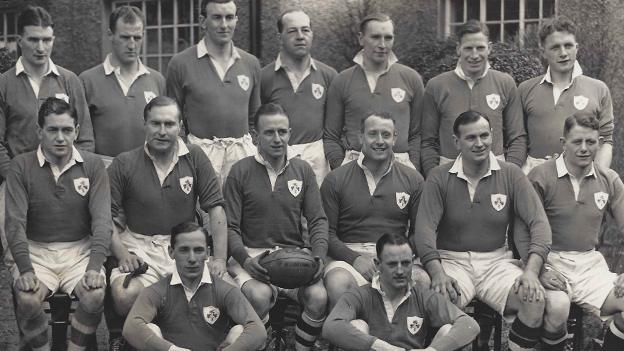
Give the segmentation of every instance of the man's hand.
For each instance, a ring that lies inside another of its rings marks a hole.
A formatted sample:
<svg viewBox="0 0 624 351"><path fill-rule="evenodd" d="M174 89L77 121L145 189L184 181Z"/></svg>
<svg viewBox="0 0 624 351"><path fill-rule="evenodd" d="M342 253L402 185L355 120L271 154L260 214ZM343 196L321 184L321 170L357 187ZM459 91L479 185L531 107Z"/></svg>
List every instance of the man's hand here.
<svg viewBox="0 0 624 351"><path fill-rule="evenodd" d="M367 256L362 255L357 257L353 263L353 266L366 280L371 281L373 277L377 270L373 259Z"/></svg>
<svg viewBox="0 0 624 351"><path fill-rule="evenodd" d="M87 290L102 288L105 286L105 276L100 272L93 270L89 270L85 272L83 277L82 282L83 287Z"/></svg>
<svg viewBox="0 0 624 351"><path fill-rule="evenodd" d="M534 272L527 270L520 276L516 280L513 287L516 294L520 294L522 299L526 301L532 302L533 300L538 301L543 300L545 292L544 288L541 284L537 276Z"/></svg>
<svg viewBox="0 0 624 351"><path fill-rule="evenodd" d="M567 291L567 287L565 278L558 272L551 269L544 269L540 275L539 279L544 288L549 290L562 291Z"/></svg>
<svg viewBox="0 0 624 351"><path fill-rule="evenodd" d="M192 350L185 348L180 347L173 345L167 350L170 351L192 351Z"/></svg>
<svg viewBox="0 0 624 351"><path fill-rule="evenodd" d="M225 259L212 257L210 261L207 264L208 268L211 273L216 275L221 278L223 278L227 273L226 263Z"/></svg>
<svg viewBox="0 0 624 351"><path fill-rule="evenodd" d="M445 272L441 271L431 278L431 289L443 295L444 296L448 296L452 303L456 303L457 299L461 294L460 287L455 279L445 274Z"/></svg>
<svg viewBox="0 0 624 351"><path fill-rule="evenodd" d="M309 285L312 285L319 281L319 280L323 278L324 271L325 267L323 259L318 256L314 256L314 260L318 263L318 268L313 277Z"/></svg>
<svg viewBox="0 0 624 351"><path fill-rule="evenodd" d="M125 252L122 256L118 258L119 260L118 268L121 273L129 273L139 268L139 267L143 262L143 260L135 254L125 250Z"/></svg>
<svg viewBox="0 0 624 351"><path fill-rule="evenodd" d="M269 254L268 249L261 254L255 257L250 257L245 260L243 267L251 276L253 278L257 280L265 283L270 284L270 278L268 275L268 271L258 263L261 259Z"/></svg>
<svg viewBox="0 0 624 351"><path fill-rule="evenodd" d="M620 298L624 297L624 274L620 274L617 279L615 283L614 289L614 294L616 298Z"/></svg>
<svg viewBox="0 0 624 351"><path fill-rule="evenodd" d="M15 287L20 291L25 292L36 292L39 288L39 281L34 272L27 272L22 274L18 278L15 283Z"/></svg>

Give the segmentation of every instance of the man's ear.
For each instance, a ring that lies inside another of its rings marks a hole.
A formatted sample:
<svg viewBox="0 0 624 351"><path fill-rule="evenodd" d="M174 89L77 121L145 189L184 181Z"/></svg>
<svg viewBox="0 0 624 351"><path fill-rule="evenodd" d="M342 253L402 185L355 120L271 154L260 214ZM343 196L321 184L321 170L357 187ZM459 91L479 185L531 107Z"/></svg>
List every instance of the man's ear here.
<svg viewBox="0 0 624 351"><path fill-rule="evenodd" d="M605 142L604 137L600 136L598 139L599 143L599 145L601 148L604 143Z"/></svg>
<svg viewBox="0 0 624 351"><path fill-rule="evenodd" d="M76 136L78 136L80 132L80 125L78 124L77 123L75 128L76 134Z"/></svg>
<svg viewBox="0 0 624 351"><path fill-rule="evenodd" d="M459 138L454 134L452 135L453 141L453 142L457 150L460 150L459 142Z"/></svg>
<svg viewBox="0 0 624 351"><path fill-rule="evenodd" d="M174 259L174 253L173 248L170 244L168 247L168 253L170 258L173 259Z"/></svg>
<svg viewBox="0 0 624 351"><path fill-rule="evenodd" d="M377 269L378 271L379 269L379 265L380 267L381 261L376 257L374 257L373 260Z"/></svg>
<svg viewBox="0 0 624 351"><path fill-rule="evenodd" d="M565 137L561 136L563 137L560 137L560 143L562 147L564 146L566 141Z"/></svg>
<svg viewBox="0 0 624 351"><path fill-rule="evenodd" d="M358 32L358 42L361 48L362 47L364 46L363 43L364 34L362 32Z"/></svg>

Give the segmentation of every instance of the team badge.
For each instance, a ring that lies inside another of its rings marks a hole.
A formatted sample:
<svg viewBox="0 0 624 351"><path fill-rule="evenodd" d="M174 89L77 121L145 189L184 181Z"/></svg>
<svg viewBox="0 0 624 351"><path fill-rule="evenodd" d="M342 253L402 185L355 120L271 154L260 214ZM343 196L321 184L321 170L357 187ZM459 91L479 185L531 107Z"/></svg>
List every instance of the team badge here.
<svg viewBox="0 0 624 351"><path fill-rule="evenodd" d="M395 102L399 103L403 101L405 96L405 90L404 90L400 88L391 88L391 95Z"/></svg>
<svg viewBox="0 0 624 351"><path fill-rule="evenodd" d="M290 180L287 182L288 188L291 194L295 197L297 197L300 193L302 189L302 181L296 180L292 179L294 180Z"/></svg>
<svg viewBox="0 0 624 351"><path fill-rule="evenodd" d="M407 325L409 332L413 335L414 335L421 329L423 322L423 318L417 316L409 317L408 315L407 320Z"/></svg>
<svg viewBox="0 0 624 351"><path fill-rule="evenodd" d="M193 184L193 177L187 176L188 177L183 177L179 179L180 184L181 188L184 192L184 193L189 194L192 188Z"/></svg>
<svg viewBox="0 0 624 351"><path fill-rule="evenodd" d="M204 320L208 323L212 325L213 324L217 321L220 316L220 311L217 307L211 306L207 306L209 307L203 307L203 314Z"/></svg>
<svg viewBox="0 0 624 351"><path fill-rule="evenodd" d="M248 76L244 75L238 75L237 78L239 85L244 91L247 91L249 88L250 83L249 78Z"/></svg>
<svg viewBox="0 0 624 351"><path fill-rule="evenodd" d="M154 92L150 91L146 91L144 92L144 96L147 104L148 103L152 100L152 99L156 97L156 94Z"/></svg>
<svg viewBox="0 0 624 351"><path fill-rule="evenodd" d="M491 202L493 207L496 211L500 211L504 208L506 204L507 196L503 194L492 194L491 197Z"/></svg>
<svg viewBox="0 0 624 351"><path fill-rule="evenodd" d="M595 192L594 195L595 202L599 210L602 210L605 206L608 200L609 195L607 193L603 192Z"/></svg>
<svg viewBox="0 0 624 351"><path fill-rule="evenodd" d="M496 110L500 104L500 95L498 94L490 94L486 96L486 101L488 105L492 110Z"/></svg>
<svg viewBox="0 0 624 351"><path fill-rule="evenodd" d="M88 178L84 177L82 177L73 180L76 192L82 196L85 196L88 192L90 187L90 183Z"/></svg>
<svg viewBox="0 0 624 351"><path fill-rule="evenodd" d="M397 192L396 195L396 202L398 206L400 209L404 209L407 205L409 201L410 197L410 195L404 192Z"/></svg>
<svg viewBox="0 0 624 351"><path fill-rule="evenodd" d="M69 103L69 96L63 93L57 93L56 95L55 93L55 98L61 99L65 101L67 103Z"/></svg>
<svg viewBox="0 0 624 351"><path fill-rule="evenodd" d="M323 96L324 91L324 87L322 85L314 83L313 82L311 87L312 89L312 93L315 99L316 97L317 101L319 99Z"/></svg>
<svg viewBox="0 0 624 351"><path fill-rule="evenodd" d="M574 106L577 110L584 110L587 105L589 101L590 100L586 97L581 95L577 96L574 96L574 102L573 100Z"/></svg>

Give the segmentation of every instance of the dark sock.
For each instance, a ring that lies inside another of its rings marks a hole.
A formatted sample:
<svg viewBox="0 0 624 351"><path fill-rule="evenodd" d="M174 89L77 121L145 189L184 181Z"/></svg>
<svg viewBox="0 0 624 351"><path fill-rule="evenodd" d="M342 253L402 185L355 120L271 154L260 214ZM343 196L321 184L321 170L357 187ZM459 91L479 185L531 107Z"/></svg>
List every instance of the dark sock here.
<svg viewBox="0 0 624 351"><path fill-rule="evenodd" d="M563 351L564 349L565 343L568 338L567 330L563 330L555 333L546 332L548 331L543 331L542 336L542 344L541 351Z"/></svg>
<svg viewBox="0 0 624 351"><path fill-rule="evenodd" d="M541 332L541 328L539 327L533 328L526 325L518 318L516 318L511 327L509 334L509 340L508 344L509 350L514 351L518 351L533 350L539 340Z"/></svg>
<svg viewBox="0 0 624 351"><path fill-rule="evenodd" d="M624 332L616 325L615 321L612 321L605 335L602 351L619 351L624 350Z"/></svg>

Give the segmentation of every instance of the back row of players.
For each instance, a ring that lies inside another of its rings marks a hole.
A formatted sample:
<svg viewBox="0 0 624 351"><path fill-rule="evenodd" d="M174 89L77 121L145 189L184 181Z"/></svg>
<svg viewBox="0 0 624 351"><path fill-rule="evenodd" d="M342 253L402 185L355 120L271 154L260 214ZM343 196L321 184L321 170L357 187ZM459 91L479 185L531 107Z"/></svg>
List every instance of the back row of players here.
<svg viewBox="0 0 624 351"><path fill-rule="evenodd" d="M372 300L381 301L388 319L373 316L371 333L380 339L364 339L362 349L395 345L397 349L423 347L423 320L454 324L458 311L439 317L446 306L427 316L422 289L410 289L399 260L392 266L402 272L382 279L382 251L374 245L383 233L406 233L419 258L416 281L431 277L431 288L463 307L475 296L505 315L517 314L510 333L510 348L530 349L541 339L548 348L561 349L570 299L610 315L624 309L622 285L594 249L603 213L609 209L620 222L622 183L610 169L613 116L609 91L602 82L584 76L576 60L575 26L565 18L547 21L539 33L548 68L546 75L523 82L517 90L511 77L488 67L488 28L473 20L460 27L457 68L432 79L425 89L417 72L398 63L392 52L394 25L386 15L372 15L361 21L359 38L362 50L354 59L355 65L340 74L310 56L312 33L309 18L301 11L287 11L277 20L282 48L275 62L261 70L257 59L232 45L232 36L237 20L233 1L206 1L201 4L201 26L206 36L197 44L172 58L166 83L159 73L143 66L138 58L144 27L143 15L134 7L120 7L111 14L109 35L114 49L102 64L77 76L53 64L49 57L54 38L51 18L43 8L27 8L18 18L21 54L15 68L0 76L0 108L5 139L0 172L6 179L6 232L15 265L13 269L21 330L33 349L46 349L47 340L41 301L50 292L61 290L78 294L81 303L72 320L71 347L80 348L99 322L105 280L99 272L109 247L120 264L111 274L111 291L117 312L123 316L135 305L128 329L145 327L146 321L176 319L175 304L162 304L175 284L184 290L190 315L173 331L164 331L165 343L151 332L127 333L136 346L167 350L175 344L194 346L190 330L221 327L219 308L241 325L245 319L215 301L237 293L233 289L205 294L212 304L194 300L204 283L212 285L210 275L187 280L204 265L177 266L170 259L173 226L194 220L196 201L209 217L215 253L208 264L212 276L228 279L228 270L261 319L265 319L277 293L258 262L268 247L303 246L301 214L307 219L312 254L322 263L313 285L286 293L305 305L296 330L296 349L309 349L320 332L329 306L337 306L325 323L328 337L336 344L355 348L362 336L338 322L364 317ZM505 248L506 227L516 216L516 239L525 264L521 270ZM605 349L621 348L624 322L618 313L606 336ZM359 295L345 292L372 281L361 314L350 316ZM124 287L123 277L144 261L150 264L148 272ZM452 349L469 341L472 335L453 332L441 342ZM556 156L529 175L537 194L519 168L502 161L503 157L527 170ZM106 173L100 159L73 147L74 139L79 149L94 150L111 164ZM144 287L163 280L167 283L152 285L139 304L134 302ZM422 166L427 182L415 171ZM198 229L182 225L182 233ZM177 137L186 133L189 145ZM217 346L224 335L209 342ZM254 131L258 153L249 131ZM239 348L249 338L238 338ZM564 137L558 141L565 121Z"/></svg>

